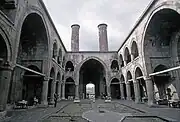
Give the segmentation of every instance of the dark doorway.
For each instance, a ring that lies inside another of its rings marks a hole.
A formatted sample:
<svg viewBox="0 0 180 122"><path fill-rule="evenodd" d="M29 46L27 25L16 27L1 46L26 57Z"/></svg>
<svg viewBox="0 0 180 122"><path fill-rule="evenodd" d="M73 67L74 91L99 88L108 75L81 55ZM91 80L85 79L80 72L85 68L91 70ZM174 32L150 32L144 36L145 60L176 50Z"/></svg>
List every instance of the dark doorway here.
<svg viewBox="0 0 180 122"><path fill-rule="evenodd" d="M121 96L120 91L120 83L118 79L117 78L113 78L115 79L112 79L110 87L111 87L111 98L114 99L120 99Z"/></svg>
<svg viewBox="0 0 180 122"><path fill-rule="evenodd" d="M95 85L95 96L96 98L100 98L102 96L100 95L106 92L105 88L106 90L106 88L105 71L103 66L99 61L94 59L91 59L87 61L81 66L80 70L79 74L80 72L80 98L85 98L86 90L86 84L91 83Z"/></svg>
<svg viewBox="0 0 180 122"><path fill-rule="evenodd" d="M38 100L40 104L41 99L42 87L42 85L43 77L34 73L30 72L31 71L27 71L24 73L23 80L23 86L22 95L22 99L28 101L28 105L33 105L33 99L35 96ZM32 65L32 66L27 67L38 72L40 72L40 71L37 67Z"/></svg>
<svg viewBox="0 0 180 122"><path fill-rule="evenodd" d="M75 83L73 79L71 78L67 78L65 84L65 98L69 100L73 100L75 97Z"/></svg>

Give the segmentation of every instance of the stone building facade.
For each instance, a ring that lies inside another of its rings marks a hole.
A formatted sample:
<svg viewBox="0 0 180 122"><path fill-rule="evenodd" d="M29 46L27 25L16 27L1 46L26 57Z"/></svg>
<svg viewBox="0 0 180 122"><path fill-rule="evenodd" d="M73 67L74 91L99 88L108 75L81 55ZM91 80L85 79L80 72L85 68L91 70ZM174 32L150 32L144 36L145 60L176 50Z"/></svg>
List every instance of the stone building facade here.
<svg viewBox="0 0 180 122"><path fill-rule="evenodd" d="M99 33L99 44L100 51L79 51L79 32L80 26L76 24L72 26L71 47L73 51L67 51L63 44L59 34L58 33L44 4L41 0L1 0L0 5L0 98L0 111L1 113L5 112L7 103L13 103L23 99L27 100L30 105L34 96L38 98L41 105L54 104L54 93L58 94L58 100L64 99L70 96L74 96L74 99L84 99L85 88L86 84L91 83L95 84L96 97L100 97L102 92L113 98L117 98L129 100L133 100L137 103L142 102L146 97L148 101L148 105L154 104L155 98L164 98L167 93L167 88L169 88L171 93L178 95L173 99L178 99L180 96L180 74L179 70L175 70L155 75L153 74L156 72L163 71L173 67L179 66L180 52L180 0L154 0L147 8L128 35L121 46L118 51L108 51L107 26L106 24L102 24L98 25Z"/></svg>

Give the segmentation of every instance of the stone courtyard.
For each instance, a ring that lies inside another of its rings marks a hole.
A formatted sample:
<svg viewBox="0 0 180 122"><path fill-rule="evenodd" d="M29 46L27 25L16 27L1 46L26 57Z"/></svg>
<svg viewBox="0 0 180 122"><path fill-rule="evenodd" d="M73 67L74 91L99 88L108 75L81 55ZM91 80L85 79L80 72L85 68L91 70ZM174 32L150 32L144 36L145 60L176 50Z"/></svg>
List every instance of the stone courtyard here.
<svg viewBox="0 0 180 122"><path fill-rule="evenodd" d="M70 121L79 122L89 122L90 120L93 122L121 122L119 121L126 122L176 122L180 121L180 110L178 109L167 108L166 106L158 106L151 108L150 109L147 105L141 104L135 104L131 101L115 100L110 103L105 103L104 100L99 99L94 102L90 100L83 100L79 103L74 103L71 101L61 101L56 108L52 107L46 108L36 108L27 110L23 110L19 111L20 110L9 111L8 117L7 115L3 120L0 121L5 122L72 122ZM173 112L174 114L171 113Z"/></svg>
<svg viewBox="0 0 180 122"><path fill-rule="evenodd" d="M180 105L180 71L180 0L153 0L133 27L125 40L121 40L122 45L118 44L120 49L113 51L109 51L108 38L108 24L104 23L97 24L97 28L99 47L98 51L79 51L80 39L80 24L75 24L71 25L71 51L67 51L59 34L43 1L41 0L0 0L0 119L5 122L29 122L42 121L46 122L67 121L116 121L120 120L125 122L136 121L167 121L161 119L161 117L173 122L175 120L180 121L180 115L179 111ZM86 100L89 94L86 87L89 83L94 85L94 95L97 100L94 104L92 101ZM99 99L104 96L108 100L116 100L109 103L104 103L104 101ZM12 109L17 107L30 107L27 109ZM56 108L51 107L58 101L58 104ZM32 107L38 103L38 107Z"/></svg>

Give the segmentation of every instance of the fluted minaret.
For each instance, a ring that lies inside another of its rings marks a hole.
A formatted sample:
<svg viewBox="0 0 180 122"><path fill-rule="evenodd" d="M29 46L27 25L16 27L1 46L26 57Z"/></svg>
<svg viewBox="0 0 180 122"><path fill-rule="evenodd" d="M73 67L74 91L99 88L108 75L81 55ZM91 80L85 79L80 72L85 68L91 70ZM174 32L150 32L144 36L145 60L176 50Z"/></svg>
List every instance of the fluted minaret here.
<svg viewBox="0 0 180 122"><path fill-rule="evenodd" d="M80 25L76 24L74 24L70 27L72 28L71 41L71 51L75 51L75 52L79 51L79 33Z"/></svg>
<svg viewBox="0 0 180 122"><path fill-rule="evenodd" d="M98 25L99 33L99 49L101 52L105 52L108 51L108 44L107 31L107 24L106 24L102 23L104 24L100 24Z"/></svg>

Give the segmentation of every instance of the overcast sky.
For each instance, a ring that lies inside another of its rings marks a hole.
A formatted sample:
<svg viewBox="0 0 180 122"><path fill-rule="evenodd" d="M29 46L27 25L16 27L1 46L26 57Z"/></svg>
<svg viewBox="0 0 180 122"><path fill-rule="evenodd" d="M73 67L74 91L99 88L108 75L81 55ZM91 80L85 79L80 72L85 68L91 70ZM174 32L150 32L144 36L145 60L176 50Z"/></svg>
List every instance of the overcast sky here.
<svg viewBox="0 0 180 122"><path fill-rule="evenodd" d="M107 30L108 32L108 36L109 50L110 50L114 51L118 49L133 26L143 12L150 2L152 0L43 0L47 8L63 42L67 50L72 50L70 49L71 45L71 28L70 26L75 23L75 24L79 24L81 26L80 31L80 50L83 51L91 50L92 51L99 50L98 35L98 30L97 25L101 23L106 23L108 26Z"/></svg>

